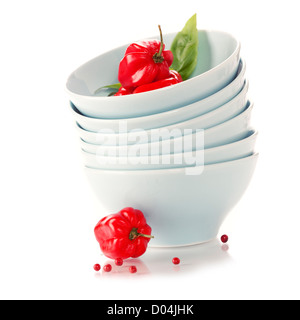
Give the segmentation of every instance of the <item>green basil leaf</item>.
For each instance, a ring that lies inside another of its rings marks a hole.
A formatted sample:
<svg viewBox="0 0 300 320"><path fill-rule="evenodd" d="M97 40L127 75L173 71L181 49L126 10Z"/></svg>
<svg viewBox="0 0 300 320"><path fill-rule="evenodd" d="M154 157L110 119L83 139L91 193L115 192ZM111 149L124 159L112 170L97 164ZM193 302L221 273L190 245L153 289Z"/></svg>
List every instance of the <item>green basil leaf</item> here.
<svg viewBox="0 0 300 320"><path fill-rule="evenodd" d="M121 86L121 84L120 83L116 83L116 84L109 85L98 88L94 93L94 94L98 94L101 90L106 89L111 89L116 92L118 91Z"/></svg>
<svg viewBox="0 0 300 320"><path fill-rule="evenodd" d="M197 18L195 13L187 22L181 32L177 34L172 43L171 48L174 58L171 68L179 72L183 80L188 79L194 70L197 64L198 46L198 41Z"/></svg>

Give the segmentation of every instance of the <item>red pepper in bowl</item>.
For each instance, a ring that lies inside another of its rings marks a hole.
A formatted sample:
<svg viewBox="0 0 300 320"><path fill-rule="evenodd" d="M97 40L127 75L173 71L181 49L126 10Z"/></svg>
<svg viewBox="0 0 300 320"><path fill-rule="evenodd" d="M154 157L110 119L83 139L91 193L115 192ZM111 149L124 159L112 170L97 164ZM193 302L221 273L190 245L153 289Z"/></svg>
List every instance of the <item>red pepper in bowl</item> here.
<svg viewBox="0 0 300 320"><path fill-rule="evenodd" d="M115 96L119 96L128 95L133 93L133 90L124 88L125 87L120 87L118 91L113 95Z"/></svg>
<svg viewBox="0 0 300 320"><path fill-rule="evenodd" d="M144 254L147 248L148 243L153 236L151 234L151 228L147 223L142 211L131 208L125 208L119 212L105 217L99 221L94 230L96 238L104 255L112 259L117 259L119 258L126 259L131 257L136 258Z"/></svg>
<svg viewBox="0 0 300 320"><path fill-rule="evenodd" d="M155 81L167 78L169 77L169 68L173 61L173 53L169 50L164 50L165 46L163 42L161 29L159 25L161 41L155 40L148 40L132 43L127 49L124 56L119 65L118 80L125 89L132 88Z"/></svg>
<svg viewBox="0 0 300 320"><path fill-rule="evenodd" d="M182 81L182 79L180 75L177 71L173 70L170 70L170 75L168 78L164 79L154 82L147 84L142 85L133 90L133 94L145 92L154 90L169 86L176 84Z"/></svg>

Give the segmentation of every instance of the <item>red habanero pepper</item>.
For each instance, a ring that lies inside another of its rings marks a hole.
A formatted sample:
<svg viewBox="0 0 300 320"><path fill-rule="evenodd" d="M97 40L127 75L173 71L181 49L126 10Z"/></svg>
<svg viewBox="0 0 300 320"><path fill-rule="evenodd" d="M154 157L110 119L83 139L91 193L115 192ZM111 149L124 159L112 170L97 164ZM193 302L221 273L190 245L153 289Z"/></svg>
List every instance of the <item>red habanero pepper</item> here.
<svg viewBox="0 0 300 320"><path fill-rule="evenodd" d="M182 78L180 74L175 70L170 70L170 77L173 77L179 81L177 82L182 82Z"/></svg>
<svg viewBox="0 0 300 320"><path fill-rule="evenodd" d="M120 96L132 94L133 90L129 89L126 89L122 87L120 87L118 91L113 95L116 96Z"/></svg>
<svg viewBox="0 0 300 320"><path fill-rule="evenodd" d="M148 243L153 236L151 236L151 227L146 223L146 219L141 211L131 208L125 208L119 212L105 217L99 221L94 230L95 236L100 245L100 247L104 255L112 259L118 259L136 258L145 253Z"/></svg>
<svg viewBox="0 0 300 320"><path fill-rule="evenodd" d="M154 90L162 88L176 84L183 81L180 75L177 71L173 70L170 70L170 77L166 79L161 80L154 82L148 84L142 85L136 88L133 92L133 94L145 92Z"/></svg>
<svg viewBox="0 0 300 320"><path fill-rule="evenodd" d="M165 46L163 42L162 34L160 26L159 27L161 41L155 40L148 40L136 42L130 45L127 49L124 56L119 65L118 79L123 88L131 88L169 77L169 68L173 61L173 53L169 50L164 50Z"/></svg>

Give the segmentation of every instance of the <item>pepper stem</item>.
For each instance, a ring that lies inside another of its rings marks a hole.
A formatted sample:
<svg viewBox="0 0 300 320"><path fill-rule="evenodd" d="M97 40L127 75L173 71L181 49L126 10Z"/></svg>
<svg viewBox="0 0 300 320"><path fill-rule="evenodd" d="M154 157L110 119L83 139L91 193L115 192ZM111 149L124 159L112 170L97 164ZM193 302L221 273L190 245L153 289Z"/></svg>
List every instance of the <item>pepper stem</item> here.
<svg viewBox="0 0 300 320"><path fill-rule="evenodd" d="M150 238L154 238L154 236L145 234L142 234L137 232L138 228L133 228L130 233L129 235L129 239L132 240L133 240L141 236L142 237Z"/></svg>
<svg viewBox="0 0 300 320"><path fill-rule="evenodd" d="M160 34L160 43L161 41L160 48L158 54L160 56L161 56L163 49L163 37L161 27L159 24L158 26Z"/></svg>
<svg viewBox="0 0 300 320"><path fill-rule="evenodd" d="M158 26L160 34L160 47L158 52L157 52L153 55L153 59L155 63L161 63L165 60L164 59L162 55L163 48L164 44L163 41L163 37L161 27L159 24Z"/></svg>

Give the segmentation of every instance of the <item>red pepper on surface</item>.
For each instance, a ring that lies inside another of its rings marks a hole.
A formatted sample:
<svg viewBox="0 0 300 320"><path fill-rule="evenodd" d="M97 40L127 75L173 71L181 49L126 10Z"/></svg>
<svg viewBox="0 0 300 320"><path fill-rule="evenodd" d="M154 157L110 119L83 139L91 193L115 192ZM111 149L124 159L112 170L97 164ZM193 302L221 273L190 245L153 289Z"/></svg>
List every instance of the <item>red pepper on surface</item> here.
<svg viewBox="0 0 300 320"><path fill-rule="evenodd" d="M170 70L170 75L168 78L164 79L154 82L147 84L142 85L136 88L133 92L133 94L140 93L148 91L150 91L158 89L172 85L176 84L182 81L182 79L180 75L177 71L173 70Z"/></svg>
<svg viewBox="0 0 300 320"><path fill-rule="evenodd" d="M173 61L173 53L169 50L164 50L165 46L163 42L161 29L159 25L161 41L155 40L148 40L136 42L130 45L127 49L124 56L119 65L119 69L118 78L123 88L132 88L155 81L167 78L169 77L169 68Z"/></svg>
<svg viewBox="0 0 300 320"><path fill-rule="evenodd" d="M146 223L146 219L141 211L131 208L125 208L119 212L105 217L99 221L94 230L96 238L104 255L111 259L115 259L119 258L126 259L131 257L136 258L144 254L147 248L148 243L153 236L151 236L151 227Z"/></svg>

